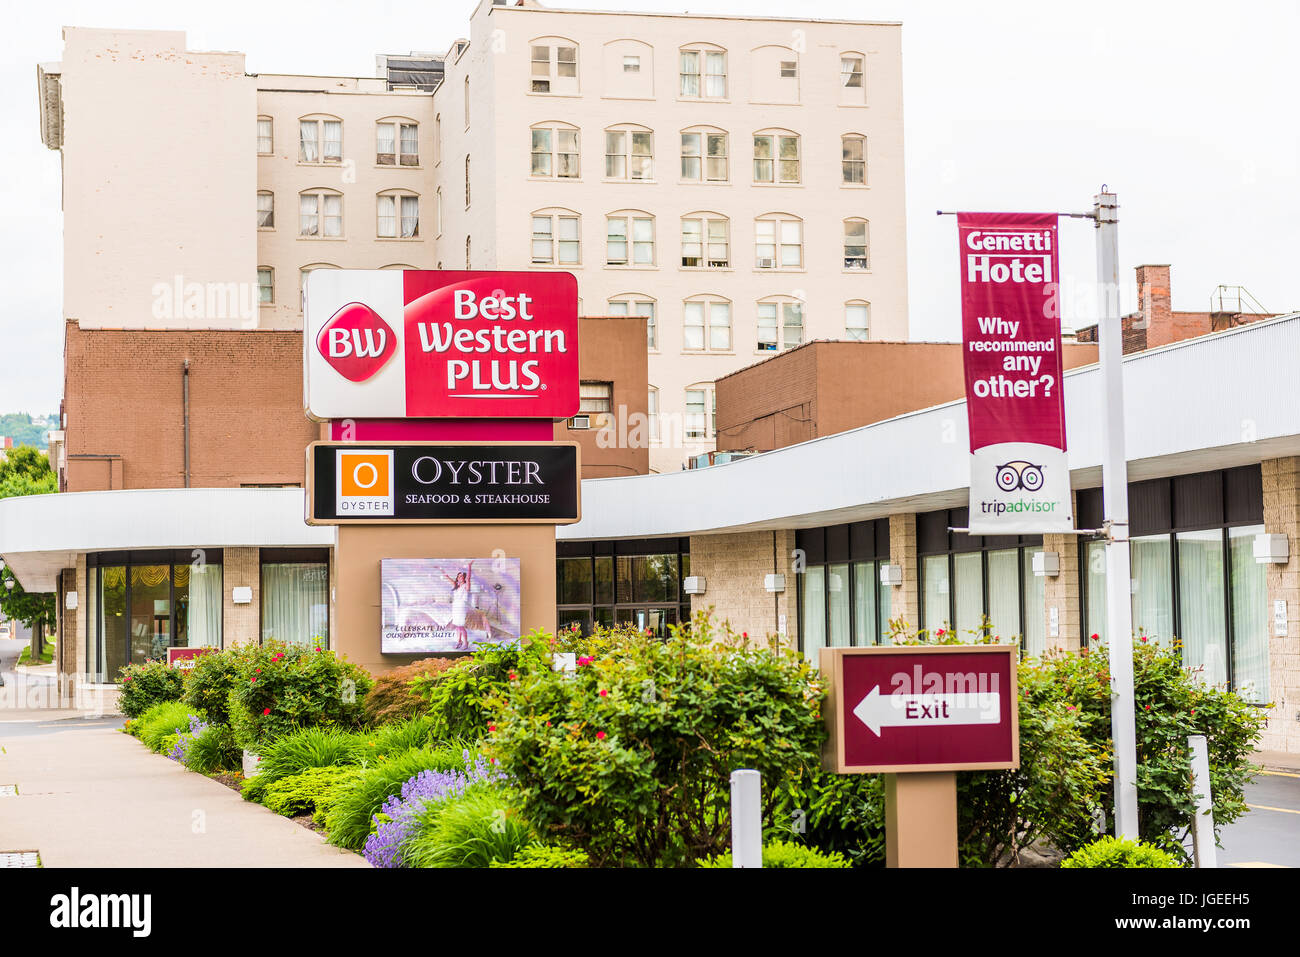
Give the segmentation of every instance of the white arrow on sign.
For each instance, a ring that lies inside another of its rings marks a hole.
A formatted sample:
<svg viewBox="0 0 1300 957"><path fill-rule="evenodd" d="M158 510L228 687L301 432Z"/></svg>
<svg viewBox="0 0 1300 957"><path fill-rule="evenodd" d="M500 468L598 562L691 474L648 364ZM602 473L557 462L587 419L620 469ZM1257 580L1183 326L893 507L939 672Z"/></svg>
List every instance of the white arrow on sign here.
<svg viewBox="0 0 1300 957"><path fill-rule="evenodd" d="M942 694L881 695L878 684L858 704L851 712L879 738L882 727L922 727L951 725L998 724L1001 719L1001 696L995 692L965 692Z"/></svg>

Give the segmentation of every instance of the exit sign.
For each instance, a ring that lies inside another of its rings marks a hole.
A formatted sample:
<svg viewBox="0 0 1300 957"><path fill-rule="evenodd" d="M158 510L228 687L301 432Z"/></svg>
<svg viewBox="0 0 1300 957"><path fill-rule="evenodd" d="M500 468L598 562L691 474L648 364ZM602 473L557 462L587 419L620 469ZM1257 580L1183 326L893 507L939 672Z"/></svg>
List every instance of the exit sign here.
<svg viewBox="0 0 1300 957"><path fill-rule="evenodd" d="M820 668L830 685L824 713L828 731L825 765L837 773L884 773L1006 769L1019 767L1017 671L1018 647L1013 644L986 645L937 645L825 648L820 651Z"/></svg>

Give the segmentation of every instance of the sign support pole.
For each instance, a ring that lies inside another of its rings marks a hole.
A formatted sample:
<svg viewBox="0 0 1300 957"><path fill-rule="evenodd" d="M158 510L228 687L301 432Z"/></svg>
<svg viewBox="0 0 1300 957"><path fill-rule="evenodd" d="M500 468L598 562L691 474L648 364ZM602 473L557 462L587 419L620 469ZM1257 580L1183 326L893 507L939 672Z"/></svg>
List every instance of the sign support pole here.
<svg viewBox="0 0 1300 957"><path fill-rule="evenodd" d="M1097 275L1099 295L1098 337L1102 392L1105 405L1103 412L1103 507L1107 537L1106 547L1107 629L1105 638L1109 651L1114 769L1115 836L1139 840L1131 596L1128 489L1124 425L1122 322L1119 305L1119 273L1117 235L1117 197L1104 186L1094 200L1094 216L1097 233Z"/></svg>
<svg viewBox="0 0 1300 957"><path fill-rule="evenodd" d="M886 848L886 866L890 868L957 868L958 862L957 808L955 771L935 772L892 773L885 776Z"/></svg>

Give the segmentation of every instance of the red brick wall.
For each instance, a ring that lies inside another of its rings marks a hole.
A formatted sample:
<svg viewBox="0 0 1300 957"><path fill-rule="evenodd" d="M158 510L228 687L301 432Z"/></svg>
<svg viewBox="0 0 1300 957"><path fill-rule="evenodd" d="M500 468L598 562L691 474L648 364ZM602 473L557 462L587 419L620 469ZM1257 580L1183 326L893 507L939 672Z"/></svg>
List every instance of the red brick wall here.
<svg viewBox="0 0 1300 957"><path fill-rule="evenodd" d="M301 338L300 332L189 330L82 330L76 321L69 321L65 333L65 411L67 415L67 492L119 488L163 488L184 487L183 360L190 360L191 486L196 487L234 487L244 484L297 484L303 482L304 447L318 436L318 427L303 414Z"/></svg>

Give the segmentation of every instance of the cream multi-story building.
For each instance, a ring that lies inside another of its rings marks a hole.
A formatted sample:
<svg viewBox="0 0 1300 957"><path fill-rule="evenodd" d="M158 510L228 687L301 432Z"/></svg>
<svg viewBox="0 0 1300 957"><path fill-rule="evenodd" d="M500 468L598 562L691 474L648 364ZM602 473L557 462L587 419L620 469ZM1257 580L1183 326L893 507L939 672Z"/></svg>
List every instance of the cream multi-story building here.
<svg viewBox="0 0 1300 957"><path fill-rule="evenodd" d="M647 316L651 469L675 470L692 454L728 445L714 435L714 380L808 339L907 339L900 32L899 24L709 16L579 12L481 0L468 31L444 56L412 55L414 75L381 56L377 78L249 75L242 54L189 52L183 33L66 29L64 62L40 67L44 139L65 156L65 315L85 327L300 329L302 276L315 268L559 269L578 275L581 314Z"/></svg>
<svg viewBox="0 0 1300 957"><path fill-rule="evenodd" d="M900 25L887 23L570 11L482 0L471 19L469 39L456 43L445 58L445 79L435 92L436 261L447 268L555 268L576 273L584 314L641 312L650 317L649 353L652 470L679 469L685 456L715 447L712 383L719 377L808 339L907 339L907 319Z"/></svg>

